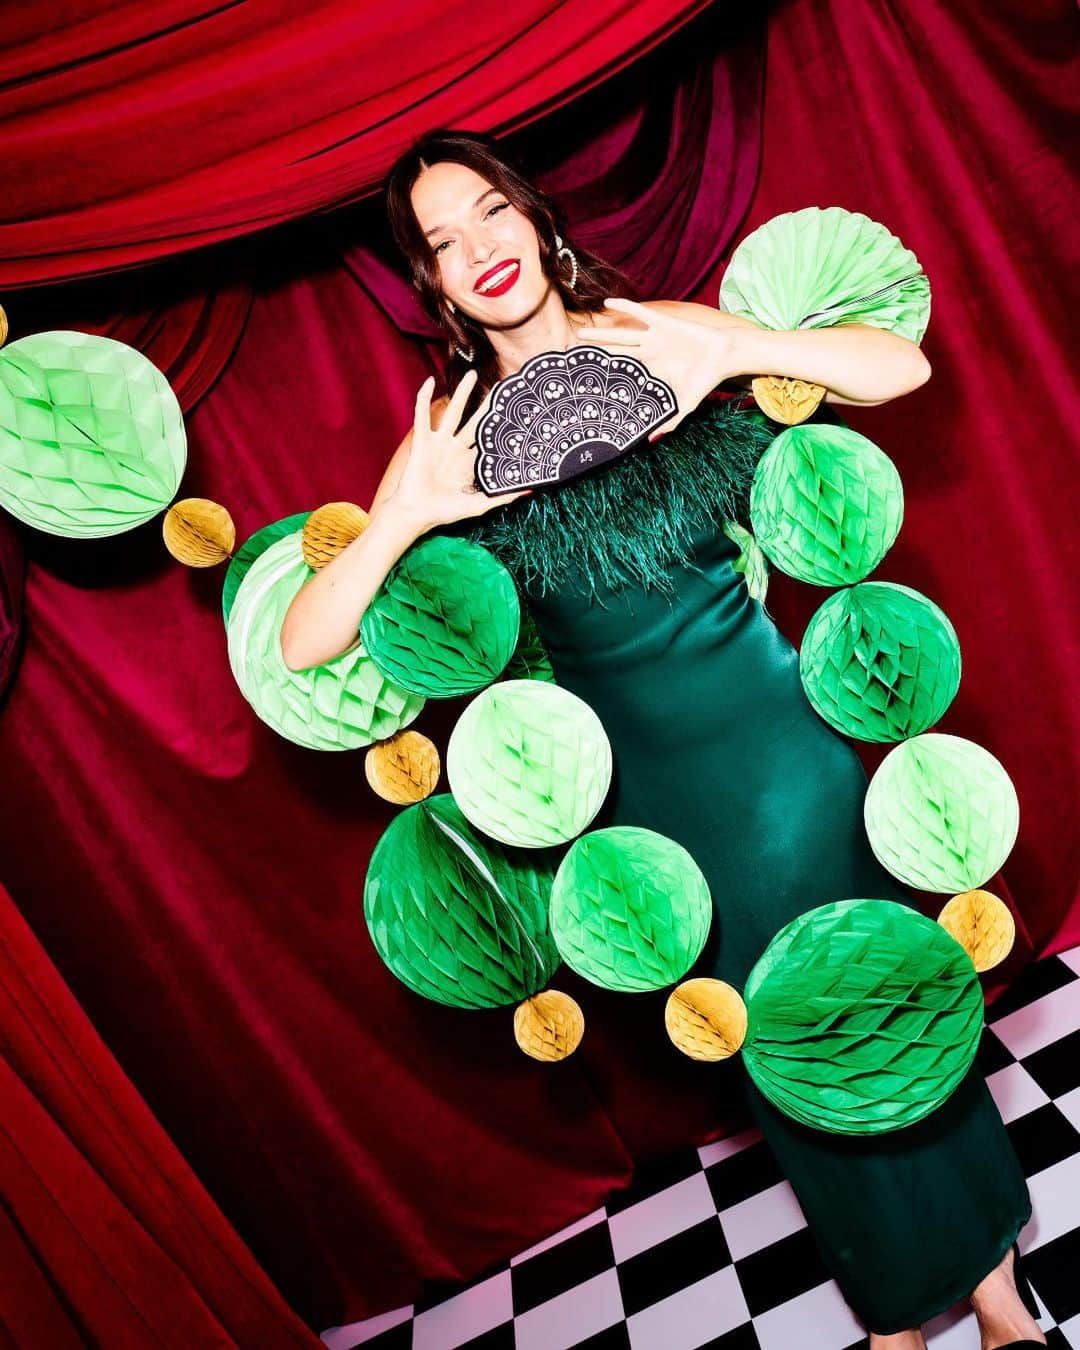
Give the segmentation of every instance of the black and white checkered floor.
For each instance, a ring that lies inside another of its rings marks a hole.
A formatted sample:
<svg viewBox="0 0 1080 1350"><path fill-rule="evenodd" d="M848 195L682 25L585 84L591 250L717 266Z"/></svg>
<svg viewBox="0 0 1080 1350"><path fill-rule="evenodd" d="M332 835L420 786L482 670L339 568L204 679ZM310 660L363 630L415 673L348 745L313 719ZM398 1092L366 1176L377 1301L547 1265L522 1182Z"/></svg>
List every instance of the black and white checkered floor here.
<svg viewBox="0 0 1080 1350"><path fill-rule="evenodd" d="M322 1334L330 1350L570 1350L842 1350L866 1345L865 1332L823 1270L797 1201L756 1129L679 1155L638 1175L633 1186L599 1209L452 1296L402 1308ZM1032 965L991 1010L980 1053L982 1066L1029 1180L1034 1214L1019 1240L1026 1270L1045 1314L1039 1320L1051 1347L1080 1347L1080 947ZM979 1350L978 1327L965 1304L925 1327L929 1350Z"/></svg>

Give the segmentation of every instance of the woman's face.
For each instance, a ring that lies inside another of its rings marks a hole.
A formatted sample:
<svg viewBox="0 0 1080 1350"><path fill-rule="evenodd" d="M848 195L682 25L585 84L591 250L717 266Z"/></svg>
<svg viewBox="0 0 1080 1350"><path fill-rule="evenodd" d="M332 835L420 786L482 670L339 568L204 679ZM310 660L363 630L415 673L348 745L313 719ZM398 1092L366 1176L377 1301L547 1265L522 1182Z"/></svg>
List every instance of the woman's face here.
<svg viewBox="0 0 1080 1350"><path fill-rule="evenodd" d="M517 209L501 191L471 168L452 162L439 162L421 173L410 194L414 213L435 254L442 290L455 307L488 328L512 326L529 317L541 305L551 284L541 269L537 233L530 219Z"/></svg>

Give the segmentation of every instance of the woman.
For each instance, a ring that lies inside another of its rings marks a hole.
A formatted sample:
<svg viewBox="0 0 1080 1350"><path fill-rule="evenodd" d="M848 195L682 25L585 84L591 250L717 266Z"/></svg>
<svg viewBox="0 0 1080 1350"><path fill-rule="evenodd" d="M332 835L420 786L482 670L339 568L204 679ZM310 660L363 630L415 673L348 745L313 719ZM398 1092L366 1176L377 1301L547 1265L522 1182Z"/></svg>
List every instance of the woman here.
<svg viewBox="0 0 1080 1350"><path fill-rule="evenodd" d="M826 386L829 403L880 404L926 381L930 365L912 342L866 325L775 333L703 305L608 298L627 281L600 260L562 244L558 211L483 135L432 131L399 159L386 182L391 223L423 299L451 336L453 393L435 400L431 378L417 393L414 423L386 467L365 532L303 587L285 616L281 650L296 670L324 662L355 645L361 615L396 560L431 529L464 528L514 570L561 684L596 710L612 742L617 771L603 822L646 825L684 843L708 877L718 915L719 947L711 973L739 987L774 933L798 914L830 900L870 896L913 902L874 860L861 825L866 778L855 752L813 713L800 687L796 653L746 592L724 521L744 512L752 467L775 432L760 415L702 401L723 382L761 373L794 376ZM1025 1336L1046 1343L1015 1289L1012 1243L1031 1213L1026 1183L984 1081L974 1070L942 1108L913 1127L861 1139L808 1129L779 1114L745 1078L749 1105L791 1182L831 1272L870 1330L872 1350L917 1350L925 1345L919 1324L970 1295L987 1350ZM474 488L475 431L490 387L536 354L586 343L637 357L674 389L679 407L657 443L555 489L487 497Z"/></svg>

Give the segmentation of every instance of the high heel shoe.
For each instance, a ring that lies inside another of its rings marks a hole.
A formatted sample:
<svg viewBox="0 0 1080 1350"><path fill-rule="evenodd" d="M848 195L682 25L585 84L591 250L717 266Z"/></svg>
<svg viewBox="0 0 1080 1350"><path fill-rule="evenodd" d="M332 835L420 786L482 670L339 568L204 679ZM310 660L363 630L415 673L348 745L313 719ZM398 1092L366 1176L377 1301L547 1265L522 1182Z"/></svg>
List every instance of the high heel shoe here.
<svg viewBox="0 0 1080 1350"><path fill-rule="evenodd" d="M1038 1321L1040 1310L1033 1291L1022 1268L1018 1245L1014 1242L1012 1249L1013 1257L1013 1278L1018 1293L1025 1307L1034 1320ZM1009 1343L998 1350L1027 1350L1031 1347L1036 1347L1036 1350L1045 1350L1044 1343L1028 1338L1024 1338Z"/></svg>

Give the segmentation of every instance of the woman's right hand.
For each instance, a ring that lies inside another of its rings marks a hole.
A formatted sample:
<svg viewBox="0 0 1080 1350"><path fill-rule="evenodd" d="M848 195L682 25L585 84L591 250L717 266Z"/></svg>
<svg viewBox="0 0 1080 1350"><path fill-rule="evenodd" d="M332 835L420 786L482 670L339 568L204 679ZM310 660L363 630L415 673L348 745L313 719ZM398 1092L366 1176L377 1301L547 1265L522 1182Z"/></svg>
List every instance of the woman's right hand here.
<svg viewBox="0 0 1080 1350"><path fill-rule="evenodd" d="M438 525L480 515L529 493L529 489L489 496L480 491L475 479L475 431L487 405L486 399L459 431L455 432L477 378L476 371L469 371L461 380L443 413L436 428L432 427L431 407L434 379L430 376L419 389L415 404L415 417L409 454L396 487L390 500L416 520L424 531Z"/></svg>

